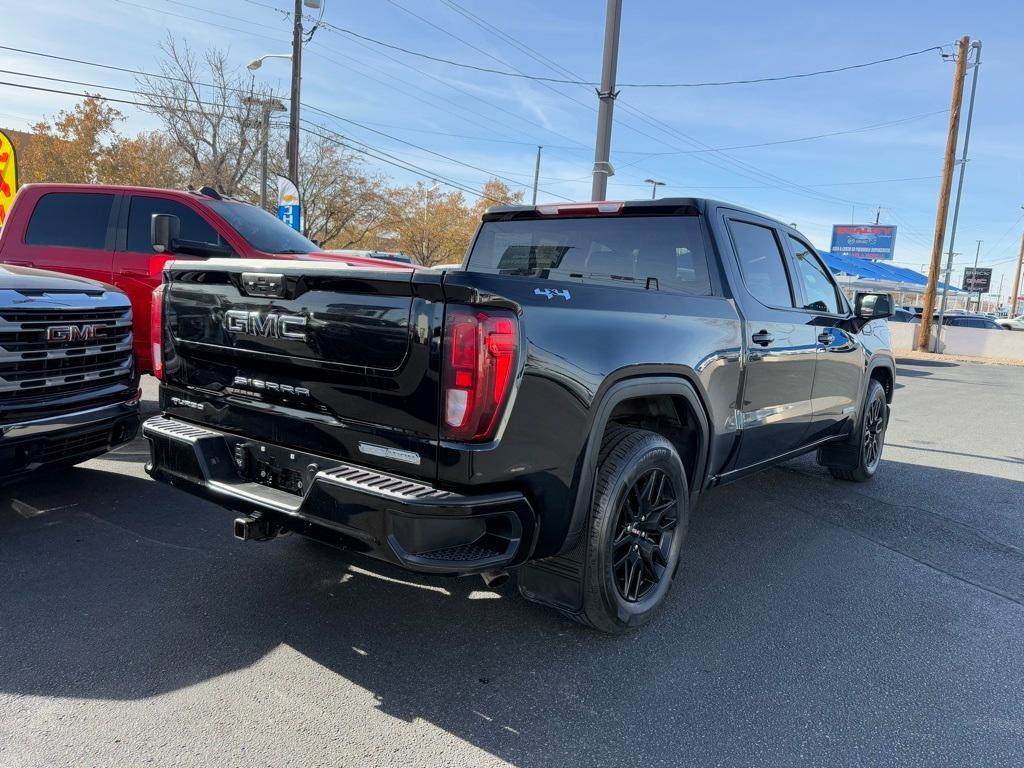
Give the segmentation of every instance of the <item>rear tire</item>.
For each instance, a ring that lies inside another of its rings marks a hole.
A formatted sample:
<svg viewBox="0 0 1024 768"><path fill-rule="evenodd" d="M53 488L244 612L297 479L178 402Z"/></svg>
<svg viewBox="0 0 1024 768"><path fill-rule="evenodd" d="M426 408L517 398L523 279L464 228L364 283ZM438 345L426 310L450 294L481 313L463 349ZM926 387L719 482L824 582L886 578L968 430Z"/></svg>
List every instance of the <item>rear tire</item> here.
<svg viewBox="0 0 1024 768"><path fill-rule="evenodd" d="M853 482L866 482L874 476L880 464L888 420L888 407L884 389L878 380L870 379L858 428L847 443L837 446L829 446L818 451L818 462L828 469L833 478Z"/></svg>
<svg viewBox="0 0 1024 768"><path fill-rule="evenodd" d="M679 564L681 548L688 524L689 490L682 462L673 445L661 435L643 430L612 426L605 434L599 458L594 501L589 520L587 547L584 559L583 612L573 618L602 632L617 634L640 627L652 619L665 600Z"/></svg>

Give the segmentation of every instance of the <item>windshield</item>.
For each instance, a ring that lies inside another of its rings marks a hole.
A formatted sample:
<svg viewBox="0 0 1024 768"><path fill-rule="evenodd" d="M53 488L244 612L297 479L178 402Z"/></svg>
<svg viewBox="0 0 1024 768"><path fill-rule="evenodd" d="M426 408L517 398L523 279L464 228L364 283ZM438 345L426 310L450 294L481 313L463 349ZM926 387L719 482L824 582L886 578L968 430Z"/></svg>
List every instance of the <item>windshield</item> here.
<svg viewBox="0 0 1024 768"><path fill-rule="evenodd" d="M208 201L208 205L223 218L251 245L258 250L270 253L281 254L292 253L296 254L316 252L320 250L313 242L301 235L268 212L256 206L243 203L227 201Z"/></svg>

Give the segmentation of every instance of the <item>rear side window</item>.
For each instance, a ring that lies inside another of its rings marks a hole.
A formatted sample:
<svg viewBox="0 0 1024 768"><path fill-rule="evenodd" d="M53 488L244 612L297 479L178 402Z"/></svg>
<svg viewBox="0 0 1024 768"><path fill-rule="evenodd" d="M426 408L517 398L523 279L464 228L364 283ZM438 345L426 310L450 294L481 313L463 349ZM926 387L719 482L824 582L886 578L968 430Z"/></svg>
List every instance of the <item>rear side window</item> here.
<svg viewBox="0 0 1024 768"><path fill-rule="evenodd" d="M112 194L67 193L49 193L40 198L33 211L25 236L25 244L36 245L101 249L105 247L109 219L114 198Z"/></svg>
<svg viewBox="0 0 1024 768"><path fill-rule="evenodd" d="M806 244L790 236L789 238L795 258L797 271L804 294L804 308L818 312L836 314L840 314L838 291L821 260L810 249Z"/></svg>
<svg viewBox="0 0 1024 768"><path fill-rule="evenodd" d="M128 224L126 248L127 252L144 253L152 253L151 234L151 218L153 214L170 214L178 217L180 224L179 239L221 245L221 239L211 225L190 208L179 202L158 197L134 196L131 200Z"/></svg>
<svg viewBox="0 0 1024 768"><path fill-rule="evenodd" d="M533 219L503 222L484 222L471 252L467 269L472 271L596 285L627 287L693 295L708 295L712 293L699 216L610 216L608 217Z"/></svg>
<svg viewBox="0 0 1024 768"><path fill-rule="evenodd" d="M793 299L780 244L773 229L763 226L746 222L731 220L729 225L740 262L744 283L751 295L763 304L776 307L794 307Z"/></svg>

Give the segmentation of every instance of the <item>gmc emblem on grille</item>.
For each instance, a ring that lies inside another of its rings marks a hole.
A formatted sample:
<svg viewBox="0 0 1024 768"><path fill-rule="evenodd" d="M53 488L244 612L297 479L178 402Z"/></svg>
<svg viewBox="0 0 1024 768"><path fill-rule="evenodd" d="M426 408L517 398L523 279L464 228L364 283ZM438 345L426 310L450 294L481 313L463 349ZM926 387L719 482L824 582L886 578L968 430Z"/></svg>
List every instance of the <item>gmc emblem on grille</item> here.
<svg viewBox="0 0 1024 768"><path fill-rule="evenodd" d="M96 339L101 326L90 324L85 324L81 325L70 325L48 326L46 338L47 342L53 342L88 341Z"/></svg>
<svg viewBox="0 0 1024 768"><path fill-rule="evenodd" d="M307 318L303 316L282 314L270 314L264 315L254 311L234 310L227 310L224 317L224 326L229 332L261 337L269 338L306 340Z"/></svg>

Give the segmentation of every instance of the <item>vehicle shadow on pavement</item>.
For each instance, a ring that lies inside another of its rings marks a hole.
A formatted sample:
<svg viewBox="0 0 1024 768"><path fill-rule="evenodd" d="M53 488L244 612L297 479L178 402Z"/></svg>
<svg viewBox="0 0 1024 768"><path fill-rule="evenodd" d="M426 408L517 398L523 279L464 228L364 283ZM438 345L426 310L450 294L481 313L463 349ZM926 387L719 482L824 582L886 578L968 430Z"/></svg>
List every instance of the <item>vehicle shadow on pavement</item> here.
<svg viewBox="0 0 1024 768"><path fill-rule="evenodd" d="M732 764L781 764L808 752L839 762L890 755L890 749L929 749L960 728L978 761L996 765L1003 749L1020 748L1020 733L997 728L993 721L1019 722L1020 691L1006 696L1005 673L989 660L1024 656L1022 553L971 523L881 502L873 491L832 482L811 463L802 462L712 493L694 517L676 589L656 622L641 632L613 639L590 632L505 590L491 593L480 580L421 577L291 536L268 544L242 544L231 539L232 514L142 477L81 468L5 492L0 503L0 554L4 579L0 607L0 694L130 701L158 696L254 666L282 644L320 664L312 717L331 723L332 690L346 680L372 693L378 709L409 724L420 718L507 761L522 765L677 764L705 755ZM941 470L943 483L955 483L959 492L1009 500L1024 498L1024 483ZM890 483L935 484L940 470L886 461ZM249 701L224 700L224 723L245 717ZM867 719L874 737L848 737L850 727ZM980 561L956 565L965 545ZM950 697L948 676L953 669L962 683Z"/></svg>

